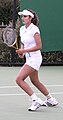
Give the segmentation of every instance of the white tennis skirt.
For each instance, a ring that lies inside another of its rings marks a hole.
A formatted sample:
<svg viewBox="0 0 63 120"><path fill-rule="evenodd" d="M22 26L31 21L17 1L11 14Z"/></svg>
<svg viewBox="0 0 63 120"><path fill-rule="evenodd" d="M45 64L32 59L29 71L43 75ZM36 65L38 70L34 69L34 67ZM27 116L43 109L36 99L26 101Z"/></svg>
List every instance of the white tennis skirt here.
<svg viewBox="0 0 63 120"><path fill-rule="evenodd" d="M28 60L27 58L25 65L26 64L38 71L41 65L42 61L42 56L39 58L31 58L31 56Z"/></svg>

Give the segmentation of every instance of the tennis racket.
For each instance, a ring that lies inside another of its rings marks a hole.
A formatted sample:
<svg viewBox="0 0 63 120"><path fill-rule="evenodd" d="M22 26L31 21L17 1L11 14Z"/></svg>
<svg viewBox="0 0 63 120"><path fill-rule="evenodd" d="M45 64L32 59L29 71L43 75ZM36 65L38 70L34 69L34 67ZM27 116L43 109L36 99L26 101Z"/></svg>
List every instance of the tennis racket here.
<svg viewBox="0 0 63 120"><path fill-rule="evenodd" d="M18 36L16 34L16 30L14 28L10 27L6 27L3 32L3 37L2 35L3 39L3 42L9 47L14 47L12 48L18 49Z"/></svg>

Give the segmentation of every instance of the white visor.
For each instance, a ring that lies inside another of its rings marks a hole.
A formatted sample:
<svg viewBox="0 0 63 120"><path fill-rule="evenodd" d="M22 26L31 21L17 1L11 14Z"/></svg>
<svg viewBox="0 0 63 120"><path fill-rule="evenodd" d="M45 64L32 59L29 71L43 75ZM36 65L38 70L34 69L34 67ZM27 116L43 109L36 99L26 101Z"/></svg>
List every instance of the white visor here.
<svg viewBox="0 0 63 120"><path fill-rule="evenodd" d="M33 13L31 13L31 12L27 10L23 10L22 12L18 12L18 15L24 15L28 16L29 14L33 19L34 17Z"/></svg>

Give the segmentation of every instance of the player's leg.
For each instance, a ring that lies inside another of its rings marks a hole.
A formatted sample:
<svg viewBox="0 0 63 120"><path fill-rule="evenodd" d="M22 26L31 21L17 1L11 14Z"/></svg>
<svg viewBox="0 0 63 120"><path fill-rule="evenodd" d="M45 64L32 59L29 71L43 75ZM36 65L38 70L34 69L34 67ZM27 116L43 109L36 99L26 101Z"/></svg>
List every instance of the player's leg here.
<svg viewBox="0 0 63 120"><path fill-rule="evenodd" d="M29 75L31 82L43 93L46 97L49 93L45 86L39 81L38 72L39 71L33 71L35 72L31 73L30 77Z"/></svg>
<svg viewBox="0 0 63 120"><path fill-rule="evenodd" d="M16 82L26 93L30 96L34 93L30 87L24 80L33 72L34 72L34 69L29 66L25 64L24 64L22 68L20 70L16 78Z"/></svg>
<svg viewBox="0 0 63 120"><path fill-rule="evenodd" d="M48 93L47 89L43 86L45 85L42 85L38 79L38 71L35 70L34 72L29 75L30 78L32 83L44 94L47 95ZM29 111L34 110L35 110L41 106L46 106L48 105L39 98L35 99L34 94L34 92L31 97L32 99L32 104L28 109Z"/></svg>

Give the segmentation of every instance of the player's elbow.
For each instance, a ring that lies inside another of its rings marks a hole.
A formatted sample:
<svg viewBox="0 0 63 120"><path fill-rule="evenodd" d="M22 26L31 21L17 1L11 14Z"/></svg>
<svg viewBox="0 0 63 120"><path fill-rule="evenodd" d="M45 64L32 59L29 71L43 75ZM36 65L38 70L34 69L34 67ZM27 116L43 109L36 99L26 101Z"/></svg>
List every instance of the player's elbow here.
<svg viewBox="0 0 63 120"><path fill-rule="evenodd" d="M42 48L41 44L40 46L37 46L37 50L41 50Z"/></svg>
<svg viewBox="0 0 63 120"><path fill-rule="evenodd" d="M42 44L40 44L39 47L39 49L42 49Z"/></svg>

